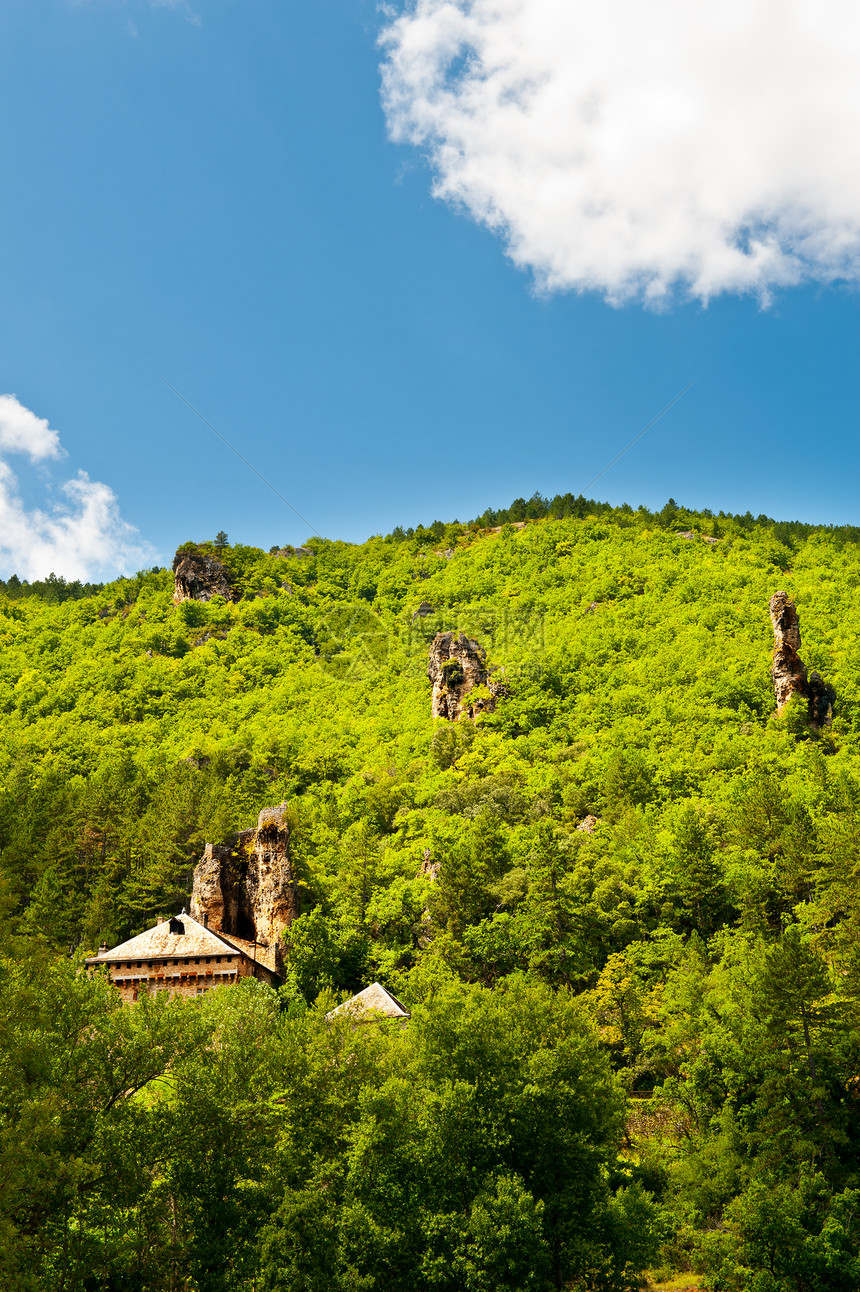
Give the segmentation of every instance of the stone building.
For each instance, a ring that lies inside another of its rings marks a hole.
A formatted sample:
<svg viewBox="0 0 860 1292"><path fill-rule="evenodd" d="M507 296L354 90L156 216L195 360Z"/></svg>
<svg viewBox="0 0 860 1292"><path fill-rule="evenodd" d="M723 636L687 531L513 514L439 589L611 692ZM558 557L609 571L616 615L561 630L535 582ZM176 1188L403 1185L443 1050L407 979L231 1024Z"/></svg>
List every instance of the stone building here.
<svg viewBox="0 0 860 1292"><path fill-rule="evenodd" d="M254 977L274 986L279 982L273 947L212 930L183 911L181 914L158 922L155 926L110 950L104 945L96 955L87 959L85 964L92 969L106 967L110 978L126 1002L136 1001L141 993L165 991L186 997L201 995L218 985L234 983L240 978Z"/></svg>

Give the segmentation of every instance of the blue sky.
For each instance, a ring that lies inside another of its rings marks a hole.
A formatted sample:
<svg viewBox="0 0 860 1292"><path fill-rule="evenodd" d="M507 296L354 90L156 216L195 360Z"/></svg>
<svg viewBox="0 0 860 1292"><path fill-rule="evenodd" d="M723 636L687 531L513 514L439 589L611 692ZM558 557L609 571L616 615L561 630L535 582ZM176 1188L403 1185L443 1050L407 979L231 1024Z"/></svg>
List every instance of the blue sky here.
<svg viewBox="0 0 860 1292"><path fill-rule="evenodd" d="M700 217L621 266L545 194L538 147L525 137L524 171L506 191L496 177L510 172L488 120L426 122L408 104L398 123L391 102L391 52L377 39L389 19L364 0L5 0L0 12L0 388L58 433L65 457L36 430L0 421L0 484L6 479L6 536L0 534L0 573L75 575L168 562L177 543L225 529L233 542L299 544L310 532L163 384L169 380L285 495L322 535L357 540L402 524L468 517L521 495L579 491L684 385L697 384L591 491L612 501L660 507L670 495L692 506L858 525L858 297L854 271L828 263L796 270L784 257L768 281L719 278L721 248L692 246ZM473 163L468 179L444 170L445 141ZM819 207L845 197L849 233L854 193L832 194L823 179ZM410 67L396 69L401 102L416 90ZM664 184L681 188L688 166L666 166ZM688 260L696 271L677 268L674 249L691 239ZM389 102L380 101L380 66L388 58ZM670 283L662 300L641 283ZM812 185L801 158L797 183Z"/></svg>

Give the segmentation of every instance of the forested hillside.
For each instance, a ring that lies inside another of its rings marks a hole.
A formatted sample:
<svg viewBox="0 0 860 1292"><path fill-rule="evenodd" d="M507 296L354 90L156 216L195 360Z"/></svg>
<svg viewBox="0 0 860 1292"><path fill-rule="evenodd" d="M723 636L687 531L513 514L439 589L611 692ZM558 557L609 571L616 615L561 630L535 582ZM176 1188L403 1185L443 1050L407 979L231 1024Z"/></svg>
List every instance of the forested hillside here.
<svg viewBox="0 0 860 1292"><path fill-rule="evenodd" d="M9 1289L460 1289L635 1288L643 1265L658 1273L692 1269L711 1287L756 1292L860 1287L860 1012L860 651L860 532L691 513L671 503L658 514L567 499L531 500L473 522L401 531L357 545L314 539L300 550L223 546L238 600L172 603L173 575L158 569L99 588L9 580L0 591L0 901L2 905L0 1275ZM77 973L84 954L132 935L185 903L201 847L253 823L262 806L288 801L303 913L289 931L286 986L222 988L203 1004L153 1000L122 1010L105 984ZM491 713L455 724L431 719L426 653L435 633L452 628L480 640L508 693ZM801 704L775 715L768 600L780 588L797 602L804 662L837 690L832 728L811 731ZM321 1017L334 1001L378 979L416 1011L408 1032L331 1027Z"/></svg>

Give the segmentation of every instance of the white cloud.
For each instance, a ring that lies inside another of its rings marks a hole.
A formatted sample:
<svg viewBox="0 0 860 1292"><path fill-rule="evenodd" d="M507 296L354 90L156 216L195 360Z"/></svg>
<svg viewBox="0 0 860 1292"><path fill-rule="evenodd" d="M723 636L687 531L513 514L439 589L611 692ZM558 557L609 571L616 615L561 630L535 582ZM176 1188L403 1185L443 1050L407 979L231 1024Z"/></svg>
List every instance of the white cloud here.
<svg viewBox="0 0 860 1292"><path fill-rule="evenodd" d="M22 405L14 395L3 393L0 397L0 452L25 454L34 462L51 458L56 459L63 455L58 433L50 427L47 420L39 417Z"/></svg>
<svg viewBox="0 0 860 1292"><path fill-rule="evenodd" d="M505 239L509 255L545 289L598 290L614 301L639 297L658 302L677 290L704 299L723 291L759 293L801 281L860 280L860 74L860 8L849 0L533 0L413 0L384 30L383 99L391 136L426 149L435 173L435 196L456 204Z"/></svg>
<svg viewBox="0 0 860 1292"><path fill-rule="evenodd" d="M65 456L58 433L11 395L0 395L0 575L16 574L30 580L41 578L53 571L69 579L102 580L133 571L153 562L154 550L140 539L138 531L122 519L116 494L106 484L91 480L83 470L59 487L64 501L45 507L27 507L20 495L18 480L4 456L18 453L39 464Z"/></svg>

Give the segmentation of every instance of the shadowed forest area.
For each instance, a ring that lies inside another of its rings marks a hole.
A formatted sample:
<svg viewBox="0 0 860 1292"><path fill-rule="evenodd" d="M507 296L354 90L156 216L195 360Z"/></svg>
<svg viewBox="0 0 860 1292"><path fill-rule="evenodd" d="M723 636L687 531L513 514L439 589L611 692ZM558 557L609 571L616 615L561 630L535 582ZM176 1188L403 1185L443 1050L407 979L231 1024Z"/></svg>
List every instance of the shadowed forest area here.
<svg viewBox="0 0 860 1292"><path fill-rule="evenodd" d="M860 1286L860 897L860 620L860 531L686 511L671 501L658 513L537 495L464 524L439 522L355 545L318 539L268 552L226 541L187 545L225 562L234 598L172 603L173 575L158 568L106 585L0 582L0 1286L10 1292L330 1292L548 1292L549 1288L623 1292L688 1271L723 1292L850 1292ZM250 981L186 1002L159 995L125 1007L104 979L80 972L83 959L183 907L202 848L254 823L261 808L286 801L302 912L286 934L286 981L277 991ZM432 719L426 656L435 633L459 629L480 641L506 693L491 712L455 723ZM804 662L837 691L832 727L810 728L802 704L775 713L768 600L780 588L798 605ZM413 1010L408 1028L325 1020L334 1003L377 980Z"/></svg>

